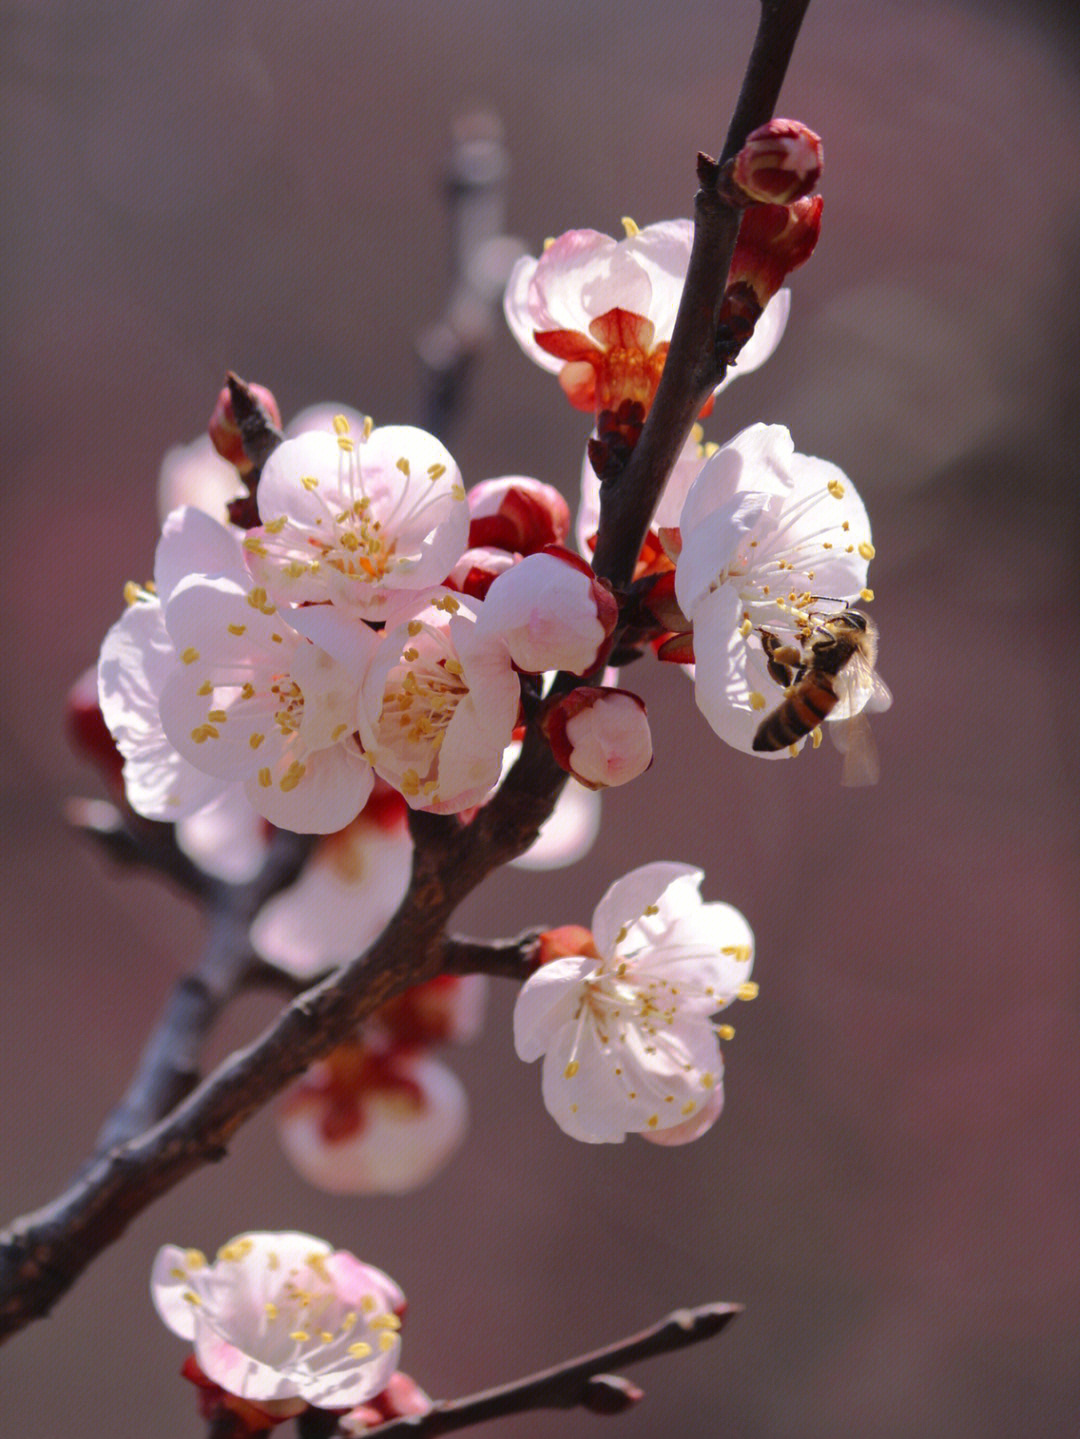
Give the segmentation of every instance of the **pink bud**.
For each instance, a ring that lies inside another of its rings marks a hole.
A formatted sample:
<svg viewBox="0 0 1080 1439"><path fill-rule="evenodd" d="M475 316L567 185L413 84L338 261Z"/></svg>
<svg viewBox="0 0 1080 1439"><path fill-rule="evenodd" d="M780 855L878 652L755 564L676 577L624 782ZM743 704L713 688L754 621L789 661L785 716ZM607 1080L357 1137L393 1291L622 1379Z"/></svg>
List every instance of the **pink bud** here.
<svg viewBox="0 0 1080 1439"><path fill-rule="evenodd" d="M551 544L561 544L569 534L570 515L567 503L561 494L551 486L529 477L511 476L481 482L467 493L471 519L469 547L489 546L523 555L529 555Z"/></svg>
<svg viewBox="0 0 1080 1439"><path fill-rule="evenodd" d="M788 205L811 194L817 186L822 170L823 159L821 138L800 122L786 119L774 119L752 132L733 162L732 180L744 199L754 203Z"/></svg>
<svg viewBox="0 0 1080 1439"><path fill-rule="evenodd" d="M618 606L609 586L596 578L586 561L559 546L528 556L496 578L487 593L480 622L487 633L497 634L505 643L515 666L527 674L560 669L575 674L586 674L600 662L618 618Z"/></svg>
<svg viewBox="0 0 1080 1439"><path fill-rule="evenodd" d="M823 197L813 196L789 205L752 205L744 214L729 273L724 300L725 308L733 292L744 286L749 290L760 311L781 287L787 274L807 261L815 248L820 234Z"/></svg>
<svg viewBox="0 0 1080 1439"><path fill-rule="evenodd" d="M497 576L514 565L519 557L505 549L488 546L478 546L467 549L450 572L447 581L447 586L476 599L484 599L492 583Z"/></svg>
<svg viewBox="0 0 1080 1439"><path fill-rule="evenodd" d="M623 784L643 773L652 764L652 745L645 705L638 696L621 689L582 687L559 700L545 715L541 723L557 762L581 783L593 789Z"/></svg>
<svg viewBox="0 0 1080 1439"><path fill-rule="evenodd" d="M253 468L244 451L240 427L237 421L229 389L227 385L220 391L208 425L208 431L214 447L221 456L235 467L242 476ZM277 402L271 391L257 384L249 384L248 388L252 395L265 410L269 418L277 428L281 427L281 416Z"/></svg>

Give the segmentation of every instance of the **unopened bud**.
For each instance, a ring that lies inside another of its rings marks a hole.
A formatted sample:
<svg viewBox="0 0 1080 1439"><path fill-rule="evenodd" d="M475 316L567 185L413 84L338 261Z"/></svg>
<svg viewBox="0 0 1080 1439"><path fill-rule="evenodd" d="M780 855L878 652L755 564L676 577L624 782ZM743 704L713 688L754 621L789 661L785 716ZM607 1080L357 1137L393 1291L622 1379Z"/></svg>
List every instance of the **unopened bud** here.
<svg viewBox="0 0 1080 1439"><path fill-rule="evenodd" d="M744 214L729 272L723 309L738 300L740 292L761 311L781 287L786 276L809 259L819 239L823 206L822 196L812 196L788 206L772 204L750 206Z"/></svg>
<svg viewBox="0 0 1080 1439"><path fill-rule="evenodd" d="M448 587L473 598L483 600L496 577L519 561L518 557L505 549L484 545L467 549L451 570L446 582Z"/></svg>
<svg viewBox="0 0 1080 1439"><path fill-rule="evenodd" d="M557 927L551 930L543 931L538 938L537 965L545 964L555 960L571 956L576 957L600 958L592 932L585 927L571 924Z"/></svg>
<svg viewBox="0 0 1080 1439"><path fill-rule="evenodd" d="M569 534L570 514L566 499L551 486L529 477L510 476L481 482L467 493L471 519L469 538L469 547L493 547L522 555L529 555L551 544L561 544Z"/></svg>
<svg viewBox="0 0 1080 1439"><path fill-rule="evenodd" d="M541 723L557 763L587 788L595 789L627 783L648 769L652 762L652 742L644 702L637 696L625 690L597 687L582 687L561 698L546 713Z"/></svg>
<svg viewBox="0 0 1080 1439"><path fill-rule="evenodd" d="M526 674L560 669L583 676L599 663L618 619L618 606L610 587L598 579L584 560L561 547L553 547L526 557L496 578L488 592L480 622L489 633L497 633L506 644L514 664Z"/></svg>
<svg viewBox="0 0 1080 1439"><path fill-rule="evenodd" d="M340 1431L346 1435L357 1436L365 1434L386 1422L397 1418L426 1415L434 1407L432 1399L409 1375L399 1371L392 1375L385 1389L340 1417Z"/></svg>
<svg viewBox="0 0 1080 1439"><path fill-rule="evenodd" d="M242 475L246 474L254 467L245 453L240 425L237 419L229 386L225 385L220 392L208 425L208 432L215 449L227 461ZM279 429L282 423L278 404L271 391L257 384L251 384L246 387L253 398L264 410L272 425Z"/></svg>
<svg viewBox="0 0 1080 1439"><path fill-rule="evenodd" d="M644 1398L644 1391L623 1376L611 1375L593 1375L588 1381L581 1403L584 1408L594 1413L609 1416L624 1413Z"/></svg>
<svg viewBox="0 0 1080 1439"><path fill-rule="evenodd" d="M800 122L786 119L774 119L752 132L733 161L731 178L741 198L752 203L788 205L813 193L820 179L823 162L821 138Z"/></svg>

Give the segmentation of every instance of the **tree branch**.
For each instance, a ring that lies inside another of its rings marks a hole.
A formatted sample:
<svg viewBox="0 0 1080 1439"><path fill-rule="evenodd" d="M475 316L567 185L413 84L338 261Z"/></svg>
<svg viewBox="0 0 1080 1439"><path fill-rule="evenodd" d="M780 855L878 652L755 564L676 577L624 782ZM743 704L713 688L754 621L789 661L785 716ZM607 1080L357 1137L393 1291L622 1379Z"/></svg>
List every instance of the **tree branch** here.
<svg viewBox="0 0 1080 1439"><path fill-rule="evenodd" d="M715 1337L743 1310L741 1305L715 1303L676 1311L644 1331L606 1347L519 1380L457 1400L439 1402L428 1414L397 1419L378 1426L379 1436L427 1439L464 1429L493 1419L537 1409L584 1407L595 1412L622 1412L636 1396L610 1383L609 1370L666 1353Z"/></svg>
<svg viewBox="0 0 1080 1439"><path fill-rule="evenodd" d="M663 487L699 413L722 376L715 352L718 316L740 223L740 214L723 199L718 187L721 163L739 151L751 131L770 120L809 0L763 0L758 30L720 162L698 155L699 189L695 198L695 234L684 290L658 389L641 434L623 472L615 479L601 484L601 521L593 565L597 574L609 580L617 590L627 587Z"/></svg>
<svg viewBox="0 0 1080 1439"><path fill-rule="evenodd" d="M0 1341L45 1314L97 1255L120 1236L133 1218L203 1164L221 1158L239 1127L318 1058L349 1037L360 1022L393 995L438 973L448 957L443 930L456 905L490 872L525 851L550 813L566 778L534 722L527 731L520 756L495 797L466 827L453 818L413 813L414 865L411 887L400 909L368 953L297 998L252 1045L232 1055L155 1128L104 1154L52 1203L20 1219L0 1236ZM683 301L657 397L638 445L619 483L604 490L595 569L619 587L628 582L661 487L713 382L715 319L738 223L716 193L716 162L700 161L701 187L696 202L697 229ZM733 125L727 144L740 144L746 130L768 118L808 0L763 0L762 22L739 100L740 129ZM230 377L246 445L260 464L276 436L258 416L243 414L244 387ZM515 969L518 957L504 952L499 958Z"/></svg>
<svg viewBox="0 0 1080 1439"><path fill-rule="evenodd" d="M482 941L448 935L444 943L442 971L447 973L464 975L477 973L506 978L522 982L531 974L538 964L539 930L529 930L512 939L493 941Z"/></svg>

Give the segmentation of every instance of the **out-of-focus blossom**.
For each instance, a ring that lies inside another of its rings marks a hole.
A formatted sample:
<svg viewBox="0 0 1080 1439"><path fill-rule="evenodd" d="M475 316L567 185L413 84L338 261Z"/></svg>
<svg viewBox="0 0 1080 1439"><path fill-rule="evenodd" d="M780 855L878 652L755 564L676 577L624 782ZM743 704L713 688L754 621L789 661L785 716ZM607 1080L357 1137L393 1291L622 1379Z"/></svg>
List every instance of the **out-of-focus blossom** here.
<svg viewBox="0 0 1080 1439"><path fill-rule="evenodd" d="M467 1043L476 1039L481 1031L487 999L488 977L479 974L458 976L443 974L423 983L412 986L380 1007L372 1018L371 1025L395 1048L411 1048L445 1042Z"/></svg>
<svg viewBox="0 0 1080 1439"><path fill-rule="evenodd" d="M413 846L407 823L407 807L399 795L381 788L375 791L358 817L341 830L321 838L295 884L266 901L250 929L253 948L264 959L303 981L362 955L381 934L406 895L411 877Z"/></svg>
<svg viewBox="0 0 1080 1439"><path fill-rule="evenodd" d="M313 1066L285 1100L279 1120L279 1134L285 1154L302 1177L315 1186L334 1194L397 1194L416 1188L431 1179L459 1147L467 1130L468 1100L462 1084L446 1066L413 1050L381 1048L361 1041L338 1049Z"/></svg>
<svg viewBox="0 0 1080 1439"><path fill-rule="evenodd" d="M244 541L250 570L275 603L294 605L329 601L370 620L389 620L399 613L403 596L414 605L422 593L440 585L467 545L469 514L460 474L449 452L434 437L415 427L391 426L354 432L344 416L338 415L332 431L305 431L277 446L262 471L257 494L261 525L249 532Z"/></svg>
<svg viewBox="0 0 1080 1439"><path fill-rule="evenodd" d="M559 549L531 555L495 578L487 593L479 623L482 633L502 638L516 667L529 674L561 670L584 675L596 665L618 618L618 607L611 590L596 579L587 563L568 551Z"/></svg>
<svg viewBox="0 0 1080 1439"><path fill-rule="evenodd" d="M485 603L443 592L413 618L385 632L365 676L359 713L359 735L365 753L377 772L415 808L442 813L455 813L483 801L500 776L503 752L513 736L521 691L505 642L481 629L477 619Z"/></svg>
<svg viewBox="0 0 1080 1439"><path fill-rule="evenodd" d="M260 1403L299 1399L322 1408L349 1408L384 1390L398 1363L400 1318L405 1296L386 1274L308 1234L252 1232L234 1237L211 1262L199 1251L167 1245L158 1252L153 1268L150 1291L157 1311L170 1330L192 1343L201 1372L231 1394Z"/></svg>
<svg viewBox="0 0 1080 1439"><path fill-rule="evenodd" d="M716 452L704 465L687 496L680 519L682 546L675 577L675 593L682 611L692 620L697 704L717 734L728 743L748 753L765 708L783 698L761 645L763 630L782 643L800 644L800 633L820 597L841 604L873 597L866 588L867 566L874 553L866 510L851 481L834 464L796 453L789 432L781 426L754 425Z"/></svg>
<svg viewBox="0 0 1080 1439"><path fill-rule="evenodd" d="M545 713L542 726L557 762L580 783L592 789L621 785L639 776L651 765L653 754L650 730L643 701L631 692L619 689L583 686L563 697Z"/></svg>
<svg viewBox="0 0 1080 1439"><path fill-rule="evenodd" d="M557 489L534 479L521 476L509 476L481 482L470 489L467 496L471 518L468 541L470 547L493 547L521 555L531 554L549 545L562 544L569 533L570 517L568 505Z"/></svg>
<svg viewBox="0 0 1080 1439"><path fill-rule="evenodd" d="M788 205L811 194L820 180L823 162L821 138L801 122L780 118L775 118L751 132L732 164L732 181L745 198L756 203Z"/></svg>
<svg viewBox="0 0 1080 1439"><path fill-rule="evenodd" d="M172 447L166 452L160 468L157 491L158 511L162 521L173 511L183 506L193 506L220 521L224 520L228 503L246 492L234 466L219 455L206 434L188 444Z"/></svg>
<svg viewBox="0 0 1080 1439"><path fill-rule="evenodd" d="M591 942L582 939L580 952L541 965L520 990L514 1013L515 1044L520 1057L528 1062L544 1056L542 1087L545 1105L568 1135L589 1142L620 1142L629 1132L658 1133L700 1118L700 1133L719 1113L712 1097L724 1073L717 1032L710 1016L737 998L752 999L757 989L748 979L753 953L753 936L743 916L727 904L702 902L698 890L703 873L682 864L654 863L633 871L610 887L593 914Z"/></svg>
<svg viewBox="0 0 1080 1439"><path fill-rule="evenodd" d="M340 1419L339 1424L343 1433L352 1436L364 1435L391 1419L426 1414L433 1408L433 1399L409 1376L398 1370L391 1378L386 1388L365 1404L358 1406Z"/></svg>

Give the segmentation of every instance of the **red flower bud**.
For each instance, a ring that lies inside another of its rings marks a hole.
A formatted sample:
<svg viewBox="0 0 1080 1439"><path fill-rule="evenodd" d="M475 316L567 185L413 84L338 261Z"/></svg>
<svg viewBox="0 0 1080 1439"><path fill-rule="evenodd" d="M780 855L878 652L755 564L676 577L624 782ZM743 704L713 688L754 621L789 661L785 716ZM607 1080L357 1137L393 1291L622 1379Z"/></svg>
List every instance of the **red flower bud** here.
<svg viewBox="0 0 1080 1439"><path fill-rule="evenodd" d="M820 178L823 161L821 139L800 122L786 119L774 119L752 132L732 163L731 178L742 199L751 203L788 205L814 192Z"/></svg>
<svg viewBox="0 0 1080 1439"><path fill-rule="evenodd" d="M570 514L566 499L551 486L527 477L509 476L482 482L467 492L471 521L468 543L470 547L492 547L527 556L551 544L561 544L569 534Z"/></svg>
<svg viewBox="0 0 1080 1439"><path fill-rule="evenodd" d="M227 385L220 391L208 425L209 436L217 452L237 469L242 476L253 468L244 451L240 427L237 421L229 389ZM277 402L271 391L257 384L247 386L252 395L265 410L269 418L277 429L281 427L281 416Z"/></svg>
<svg viewBox="0 0 1080 1439"><path fill-rule="evenodd" d="M74 750L94 764L113 793L123 798L123 759L104 720L98 700L97 670L95 665L85 670L68 692L65 715L67 736Z"/></svg>
<svg viewBox="0 0 1080 1439"><path fill-rule="evenodd" d="M790 206L769 204L751 206L744 214L729 273L724 302L725 309L737 299L740 292L761 310L781 287L787 274L807 261L815 248L820 234L823 197L815 196L801 200Z"/></svg>

